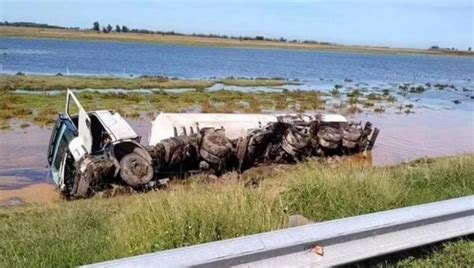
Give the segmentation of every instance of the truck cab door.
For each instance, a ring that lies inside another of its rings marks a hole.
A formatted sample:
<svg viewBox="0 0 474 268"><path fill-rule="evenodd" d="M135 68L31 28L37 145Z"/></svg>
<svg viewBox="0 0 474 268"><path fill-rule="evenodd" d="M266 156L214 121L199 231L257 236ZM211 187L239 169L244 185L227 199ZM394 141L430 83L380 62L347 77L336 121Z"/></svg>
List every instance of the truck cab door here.
<svg viewBox="0 0 474 268"><path fill-rule="evenodd" d="M65 166L67 158L69 153L68 146L72 140L76 139L76 132L72 122L64 118L60 118L56 123L55 127L52 134L48 151L48 162L53 181L61 188L64 186L64 178Z"/></svg>
<svg viewBox="0 0 474 268"><path fill-rule="evenodd" d="M71 118L70 112L71 108L75 108L78 112L78 121L77 125L78 133L78 139L81 144L81 147L83 147L87 153L91 153L92 147L91 119L78 100L71 90L68 89L67 93L66 106L66 114ZM73 107L70 105L73 104Z"/></svg>

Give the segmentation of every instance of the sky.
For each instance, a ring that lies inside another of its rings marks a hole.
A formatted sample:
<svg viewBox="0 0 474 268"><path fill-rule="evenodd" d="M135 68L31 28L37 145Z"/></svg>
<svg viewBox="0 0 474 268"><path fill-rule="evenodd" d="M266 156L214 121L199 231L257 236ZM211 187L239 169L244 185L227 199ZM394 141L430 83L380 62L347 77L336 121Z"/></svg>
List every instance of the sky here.
<svg viewBox="0 0 474 268"><path fill-rule="evenodd" d="M98 21L102 24L123 25L133 28L191 33L207 33L249 36L263 35L264 37L322 41L350 45L363 45L418 48L427 48L433 45L444 47L453 47L464 50L474 46L474 0L306 0L204 0L200 1L186 0L64 0L0 0L0 21L24 21L71 27L91 28L94 21Z"/></svg>

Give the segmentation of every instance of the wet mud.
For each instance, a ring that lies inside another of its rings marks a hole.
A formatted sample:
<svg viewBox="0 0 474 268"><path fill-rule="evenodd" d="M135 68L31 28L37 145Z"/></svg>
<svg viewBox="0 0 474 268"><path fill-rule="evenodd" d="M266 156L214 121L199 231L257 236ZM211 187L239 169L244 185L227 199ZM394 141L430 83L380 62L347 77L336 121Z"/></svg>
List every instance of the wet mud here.
<svg viewBox="0 0 474 268"><path fill-rule="evenodd" d="M11 206L22 205L30 203L39 203L37 204L53 202L60 200L59 196L54 185L49 183L37 183L15 189L5 190L0 190L0 206Z"/></svg>

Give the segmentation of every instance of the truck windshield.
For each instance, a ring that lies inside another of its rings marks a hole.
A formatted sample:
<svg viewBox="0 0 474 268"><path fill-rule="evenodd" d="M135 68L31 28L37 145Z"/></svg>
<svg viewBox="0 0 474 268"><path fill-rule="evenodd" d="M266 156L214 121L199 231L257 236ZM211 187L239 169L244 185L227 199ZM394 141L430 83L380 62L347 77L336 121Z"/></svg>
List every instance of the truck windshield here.
<svg viewBox="0 0 474 268"><path fill-rule="evenodd" d="M68 148L69 143L74 137L74 133L69 129L65 123L62 123L58 131L57 139L55 145L51 166L52 176L55 183L59 185L61 177L60 170L61 165L63 161Z"/></svg>

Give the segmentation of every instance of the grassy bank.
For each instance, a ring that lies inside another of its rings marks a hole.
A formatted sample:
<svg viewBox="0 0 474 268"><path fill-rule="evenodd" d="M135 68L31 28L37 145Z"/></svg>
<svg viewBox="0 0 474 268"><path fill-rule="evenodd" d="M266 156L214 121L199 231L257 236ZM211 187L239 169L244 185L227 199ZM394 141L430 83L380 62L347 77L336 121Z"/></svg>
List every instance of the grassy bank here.
<svg viewBox="0 0 474 268"><path fill-rule="evenodd" d="M245 40L218 38L211 38L192 36L164 35L158 34L124 33L117 33L113 32L105 34L100 32L63 29L51 29L27 27L20 27L0 26L0 37L43 38L48 38L72 40L92 40L111 41L134 42L187 45L215 47L235 47L277 49L284 49L341 52L390 54L415 54L438 55L461 55L472 56L474 53L463 51L426 50L420 49L379 47L361 46L348 46L332 44L308 43L297 43L259 40Z"/></svg>
<svg viewBox="0 0 474 268"><path fill-rule="evenodd" d="M415 164L389 168L375 168L347 163L330 165L313 162L303 163L285 171L266 176L258 188L246 188L243 181L230 180L207 184L190 181L187 185L176 185L167 190L152 193L107 199L97 199L55 203L41 206L32 205L23 207L0 208L0 267L71 266L184 246L278 229L285 228L289 215L298 213L316 221L322 221L474 194L474 155L449 158L419 161ZM450 261L445 265L456 266L469 266L474 264L471 257L455 258L456 254L466 255L473 243L469 243L458 250L444 252L450 256L440 259ZM429 263L439 263L436 259ZM403 260L408 263L416 260Z"/></svg>

